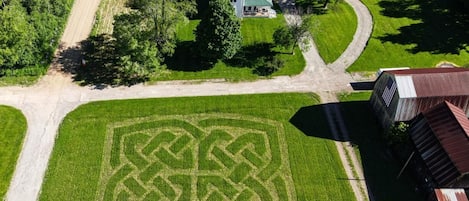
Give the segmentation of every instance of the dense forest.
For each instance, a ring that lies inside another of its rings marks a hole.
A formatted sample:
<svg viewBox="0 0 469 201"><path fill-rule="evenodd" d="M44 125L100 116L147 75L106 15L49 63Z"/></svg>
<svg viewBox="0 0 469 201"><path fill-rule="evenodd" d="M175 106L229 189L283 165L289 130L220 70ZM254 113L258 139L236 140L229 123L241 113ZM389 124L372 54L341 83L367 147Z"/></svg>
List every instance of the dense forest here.
<svg viewBox="0 0 469 201"><path fill-rule="evenodd" d="M28 75L33 76L43 73L53 58L54 51L57 47L73 2L73 0L0 0L0 77L5 76L23 76Z"/></svg>

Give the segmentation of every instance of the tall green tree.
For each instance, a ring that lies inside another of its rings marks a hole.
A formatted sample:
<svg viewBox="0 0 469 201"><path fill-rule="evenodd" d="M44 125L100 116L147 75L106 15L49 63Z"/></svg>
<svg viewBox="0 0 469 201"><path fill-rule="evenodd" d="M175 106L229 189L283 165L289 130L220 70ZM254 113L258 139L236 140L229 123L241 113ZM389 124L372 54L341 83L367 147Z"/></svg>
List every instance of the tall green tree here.
<svg viewBox="0 0 469 201"><path fill-rule="evenodd" d="M311 16L304 16L300 18L293 19L291 23L285 26L277 28L274 32L273 35L274 42L279 46L286 48L291 48L291 54L294 54L294 48L299 44L307 48L310 40L309 30L312 29L315 24Z"/></svg>
<svg viewBox="0 0 469 201"><path fill-rule="evenodd" d="M222 59L228 59L233 57L241 47L242 43L241 26L240 19L236 17L234 10L228 0L210 0L207 12L201 20L195 31L196 37L196 42L201 52L201 56L211 60Z"/></svg>
<svg viewBox="0 0 469 201"><path fill-rule="evenodd" d="M113 37L115 38L115 56L118 58L116 63L120 68L115 69L119 74L119 79L118 84L127 84L146 79L151 73L156 71L161 67L158 55L158 49L155 43L150 42L142 24L142 17L135 11L128 14L124 14L117 16L114 25Z"/></svg>
<svg viewBox="0 0 469 201"><path fill-rule="evenodd" d="M129 2L131 7L136 8L129 13L120 15L115 18L114 25L113 36L115 40L116 63L119 67L118 72L123 78L118 81L125 83L144 80L150 74L164 68L163 62L165 57L173 55L176 44L176 29L179 23L189 22L187 16L197 11L193 0L134 0Z"/></svg>
<svg viewBox="0 0 469 201"><path fill-rule="evenodd" d="M183 23L188 22L188 17L186 16L192 15L197 12L196 8L195 1L191 0L148 0L143 3L144 6L139 10L143 20L143 24L150 40L154 42L162 56L171 56L174 52L176 45L176 33L177 25Z"/></svg>
<svg viewBox="0 0 469 201"><path fill-rule="evenodd" d="M0 12L0 67L4 69L7 68L11 69L34 64L35 63L34 52L35 52L34 41L36 38L36 33L33 26L27 21L28 17L24 8L17 2L13 1L8 5L3 8Z"/></svg>

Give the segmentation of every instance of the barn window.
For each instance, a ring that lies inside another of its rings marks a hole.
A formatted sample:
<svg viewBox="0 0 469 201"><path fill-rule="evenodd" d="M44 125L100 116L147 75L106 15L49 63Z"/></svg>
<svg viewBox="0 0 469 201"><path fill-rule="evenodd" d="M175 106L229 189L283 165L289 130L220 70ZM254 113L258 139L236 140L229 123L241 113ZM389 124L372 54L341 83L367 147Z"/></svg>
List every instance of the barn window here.
<svg viewBox="0 0 469 201"><path fill-rule="evenodd" d="M389 106L392 100L394 95L397 88L396 82L391 78L389 78L386 85L382 95L382 98L386 105L386 107L390 107Z"/></svg>

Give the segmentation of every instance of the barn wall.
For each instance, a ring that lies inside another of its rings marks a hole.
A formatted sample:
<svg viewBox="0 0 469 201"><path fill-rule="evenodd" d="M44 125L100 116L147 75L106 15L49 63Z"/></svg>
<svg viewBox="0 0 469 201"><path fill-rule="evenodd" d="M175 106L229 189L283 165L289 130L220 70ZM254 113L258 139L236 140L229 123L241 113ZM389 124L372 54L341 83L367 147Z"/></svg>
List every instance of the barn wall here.
<svg viewBox="0 0 469 201"><path fill-rule="evenodd" d="M469 116L469 94L468 96L438 97L423 97L400 99L399 102L397 109L396 107L395 121L407 121L411 120L421 112L423 112L446 100L456 106L462 109L466 114L466 116Z"/></svg>
<svg viewBox="0 0 469 201"><path fill-rule="evenodd" d="M397 89L392 99L391 104L387 107L382 97L382 95L386 87L389 77L395 81L391 75L383 73L377 80L375 83L371 98L370 99L370 103L376 116L380 123L382 127L386 129L394 123L394 116L398 102L399 98Z"/></svg>

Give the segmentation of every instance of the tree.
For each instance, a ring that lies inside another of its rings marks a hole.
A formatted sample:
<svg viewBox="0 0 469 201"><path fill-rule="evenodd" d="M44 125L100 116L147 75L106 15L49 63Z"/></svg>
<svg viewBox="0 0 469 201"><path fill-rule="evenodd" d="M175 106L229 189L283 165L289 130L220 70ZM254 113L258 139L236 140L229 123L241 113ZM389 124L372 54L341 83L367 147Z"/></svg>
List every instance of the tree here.
<svg viewBox="0 0 469 201"><path fill-rule="evenodd" d="M146 39L147 35L142 31L143 27L141 24L142 20L140 15L136 12L130 12L130 13L117 16L114 25L113 37L115 38L115 55L119 59L116 64L121 67L117 70L119 73L119 78L116 84L126 84L133 83L144 80L153 72L154 72L161 68L158 49L155 44Z"/></svg>
<svg viewBox="0 0 469 201"><path fill-rule="evenodd" d="M115 18L114 25L113 36L115 39L116 65L120 67L117 70L119 77L116 82L119 84L131 84L145 80L150 74L165 68L163 64L165 57L173 55L176 44L176 29L179 24L188 21L186 15L190 15L196 11L194 1L190 0L134 0L129 2L130 6L137 9L128 13L119 15Z"/></svg>
<svg viewBox="0 0 469 201"><path fill-rule="evenodd" d="M155 1L147 0L139 11L143 20L143 24L148 34L148 39L154 42L162 56L171 56L174 52L176 45L176 29L179 23L180 24L188 21L187 16L196 13L196 8L195 1L191 0L159 0Z"/></svg>
<svg viewBox="0 0 469 201"><path fill-rule="evenodd" d="M3 8L0 12L0 65L3 69L7 68L11 69L35 64L34 52L35 53L34 41L36 37L36 33L33 26L27 21L28 17L24 8L17 2L10 2L10 4Z"/></svg>
<svg viewBox="0 0 469 201"><path fill-rule="evenodd" d="M299 18L295 20L290 24L278 28L274 31L273 36L274 42L279 46L286 48L286 49L291 48L291 54L294 54L294 48L299 44L307 48L310 40L309 30L313 28L314 24L311 16L304 16L306 17Z"/></svg>
<svg viewBox="0 0 469 201"><path fill-rule="evenodd" d="M201 52L201 56L205 57L211 61L219 59L229 59L233 57L241 47L242 40L240 19L236 17L233 8L227 0L211 0L209 4L208 10L201 20L195 31L196 37L196 42Z"/></svg>
<svg viewBox="0 0 469 201"><path fill-rule="evenodd" d="M278 28L274 31L273 36L274 41L277 45L285 48L289 48L293 46L294 44L294 36L292 30L287 26L283 26ZM293 54L293 49L292 52Z"/></svg>
<svg viewBox="0 0 469 201"><path fill-rule="evenodd" d="M385 132L385 137L388 143L391 145L401 144L407 141L409 137L408 138L408 133L409 125L403 122L399 122L399 124L393 125Z"/></svg>

